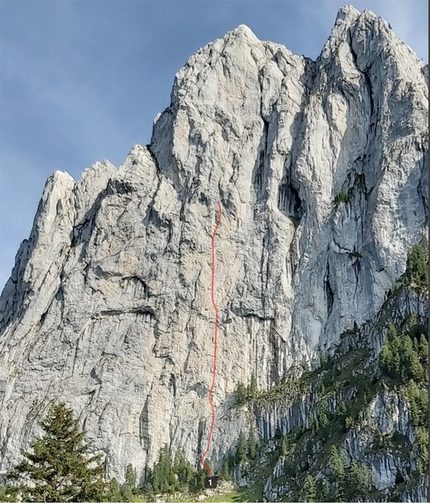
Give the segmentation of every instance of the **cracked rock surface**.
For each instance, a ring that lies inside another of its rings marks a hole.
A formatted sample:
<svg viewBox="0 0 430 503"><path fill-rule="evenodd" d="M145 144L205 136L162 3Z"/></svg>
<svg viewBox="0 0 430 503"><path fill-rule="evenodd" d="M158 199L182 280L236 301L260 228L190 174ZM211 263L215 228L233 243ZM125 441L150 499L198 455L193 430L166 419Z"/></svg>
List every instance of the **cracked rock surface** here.
<svg viewBox="0 0 430 503"><path fill-rule="evenodd" d="M168 108L156 118L150 146L135 145L119 169L106 161L94 165L76 182L66 173L56 172L47 181L30 236L20 247L12 274L0 298L0 471L9 470L38 431L37 423L52 399L62 399L74 408L94 445L106 455L108 474L122 480L127 463L131 462L142 477L145 466L152 465L162 444L184 448L189 459L197 462L206 445L211 413L207 398L212 376L214 315L211 299L211 236L218 216L217 203L221 200L223 216L216 238L216 300L220 315L217 380L213 399L217 413L211 452L222 456L246 424L247 416L228 407L238 380L247 383L254 372L260 389L269 388L299 363L313 363L318 350L329 350L345 330L370 320L379 310L388 289L405 270L407 251L420 240L428 225L427 160L428 69L375 13L342 7L329 38L316 62L294 54L282 45L260 40L244 24L196 52L176 75Z"/></svg>

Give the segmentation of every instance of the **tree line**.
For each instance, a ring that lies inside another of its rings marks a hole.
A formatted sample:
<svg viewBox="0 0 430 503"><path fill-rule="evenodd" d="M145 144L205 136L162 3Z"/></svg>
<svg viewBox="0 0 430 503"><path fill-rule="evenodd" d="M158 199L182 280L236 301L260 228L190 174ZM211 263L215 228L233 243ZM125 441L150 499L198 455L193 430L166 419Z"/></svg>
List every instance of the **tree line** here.
<svg viewBox="0 0 430 503"><path fill-rule="evenodd" d="M33 441L28 451L20 451L24 459L8 473L6 484L0 487L0 501L38 501L51 502L72 501L76 502L93 501L132 501L153 500L156 494L189 493L197 493L203 491L206 470L194 468L186 458L183 450L179 450L174 457L167 445L161 448L157 461L152 469L148 470L143 487L138 487L136 471L130 463L126 468L124 484L119 484L116 479L106 480L105 467L100 455L91 454L91 444L84 442L85 432L81 431L71 409L62 402L51 406L45 418L40 424L43 434ZM235 467L246 470L247 462L256 458L258 445L255 432L252 428L247 438L241 431L236 448L224 460L219 474L222 479L229 480ZM213 462L209 461L209 465L213 473Z"/></svg>

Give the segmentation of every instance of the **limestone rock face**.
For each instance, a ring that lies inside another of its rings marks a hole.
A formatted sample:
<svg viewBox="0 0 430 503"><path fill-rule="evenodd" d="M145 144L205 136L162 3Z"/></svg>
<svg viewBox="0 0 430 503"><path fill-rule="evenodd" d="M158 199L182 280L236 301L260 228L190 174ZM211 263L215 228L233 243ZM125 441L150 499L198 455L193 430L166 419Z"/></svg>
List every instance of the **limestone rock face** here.
<svg viewBox="0 0 430 503"><path fill-rule="evenodd" d="M63 399L74 408L94 445L105 454L110 475L122 480L126 464L133 463L139 474L154 461L162 444L184 448L190 460L197 462L206 445L211 415L207 397L212 377L214 312L211 301L211 238L221 201L223 216L216 236L215 295L220 315L217 374L214 398L216 413L212 450L215 456L225 453L247 421L246 414L228 408L237 381L247 382L254 373L261 389L269 388L299 363L312 364L319 350L329 350L343 331L372 318L380 309L386 292L405 269L407 252L418 241L428 225L427 172L427 72L413 51L382 20L370 12L343 7L317 62L297 55L277 43L261 41L243 24L197 52L176 75L169 107L155 119L150 146L135 145L119 170L106 161L86 170L78 182L60 171L48 179L30 237L20 247L12 274L0 298L0 471L8 470L38 431L37 422L53 399Z"/></svg>

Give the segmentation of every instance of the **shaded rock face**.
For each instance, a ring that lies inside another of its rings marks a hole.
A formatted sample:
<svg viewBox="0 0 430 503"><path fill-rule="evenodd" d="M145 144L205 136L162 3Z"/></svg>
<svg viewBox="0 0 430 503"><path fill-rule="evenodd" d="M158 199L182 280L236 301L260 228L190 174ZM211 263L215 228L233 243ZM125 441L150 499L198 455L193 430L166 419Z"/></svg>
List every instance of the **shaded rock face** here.
<svg viewBox="0 0 430 503"><path fill-rule="evenodd" d="M254 372L261 390L273 385L297 363L313 363L318 349L328 350L355 321L360 325L377 314L386 292L405 269L407 252L419 240L428 223L427 175L427 72L412 50L391 31L385 21L371 13L344 6L339 12L334 28L317 61L297 56L281 45L258 40L249 28L243 25L194 54L176 76L169 106L155 121L150 146L135 145L119 170L106 161L86 170L77 183L67 173L57 172L47 181L30 236L19 248L14 269L0 299L0 471L8 470L38 431L37 422L53 399L63 399L75 409L96 448L106 454L108 474L121 480L129 462L143 475L144 467L153 463L162 444L185 448L188 458L197 461L206 446L211 411L207 399L212 376L214 315L211 299L211 235L218 217L217 203L221 200L223 216L216 238L216 299L220 314L217 379L214 396L216 414L212 453L224 454L247 423L246 415L228 408L237 381L248 382Z"/></svg>

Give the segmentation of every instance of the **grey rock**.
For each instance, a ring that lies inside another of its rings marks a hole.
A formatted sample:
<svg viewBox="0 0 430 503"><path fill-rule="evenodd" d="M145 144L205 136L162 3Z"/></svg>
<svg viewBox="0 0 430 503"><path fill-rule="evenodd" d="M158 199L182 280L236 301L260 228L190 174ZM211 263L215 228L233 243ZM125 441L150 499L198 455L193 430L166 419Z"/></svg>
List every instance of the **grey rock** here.
<svg viewBox="0 0 430 503"><path fill-rule="evenodd" d="M74 408L95 447L107 457L108 474L122 480L126 464L132 463L140 475L154 462L162 444L183 448L196 465L206 445L211 415L207 397L212 375L214 315L211 299L211 237L217 217L217 204L220 199L224 213L216 238L216 299L220 314L217 378L214 396L216 415L212 451L215 456L223 454L249 425L248 412L230 410L231 395L238 381L247 383L254 372L260 389L270 388L299 363L312 364L319 348L329 350L345 329L372 319L381 307L387 290L405 270L407 251L420 240L429 220L426 184L428 86L419 59L379 17L345 6L339 12L334 28L317 61L298 56L281 45L260 40L243 24L197 52L176 75L169 107L155 119L150 146L135 145L119 170L107 162L94 164L77 183L66 173L56 172L46 184L29 239L20 246L12 274L0 298L0 379L6 382L0 417L0 471L8 471L38 431L37 422L52 399L62 399ZM334 204L337 195L349 192L348 201ZM305 403L297 415L308 414Z"/></svg>

